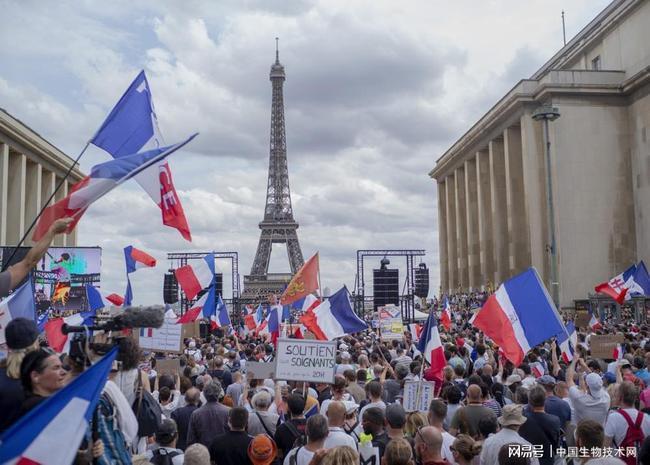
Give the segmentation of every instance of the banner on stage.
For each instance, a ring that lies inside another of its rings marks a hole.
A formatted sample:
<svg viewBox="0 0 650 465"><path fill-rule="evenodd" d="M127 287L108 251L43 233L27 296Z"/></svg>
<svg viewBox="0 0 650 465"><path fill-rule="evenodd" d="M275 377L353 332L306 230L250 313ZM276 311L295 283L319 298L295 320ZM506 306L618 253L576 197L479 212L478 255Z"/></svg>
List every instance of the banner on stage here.
<svg viewBox="0 0 650 465"><path fill-rule="evenodd" d="M417 381L406 381L404 387L404 392L402 404L403 407L406 412L424 411L428 411L431 400L434 399L435 387L435 383L426 381L419 382ZM418 385L419 387L419 394L418 391Z"/></svg>
<svg viewBox="0 0 650 465"><path fill-rule="evenodd" d="M394 305L386 305L388 306L378 307L378 313L382 340L392 340L396 339L401 340L403 337L404 327L400 308Z"/></svg>
<svg viewBox="0 0 650 465"><path fill-rule="evenodd" d="M134 334L138 335L138 341L141 348L147 350L160 351L165 352L178 353L182 353L183 333L183 325L176 324L177 317L166 317L163 325L159 328L146 328L134 329Z"/></svg>
<svg viewBox="0 0 650 465"><path fill-rule="evenodd" d="M278 339L275 372L275 378L279 380L325 383L333 383L335 374L336 341L327 341L291 339Z"/></svg>

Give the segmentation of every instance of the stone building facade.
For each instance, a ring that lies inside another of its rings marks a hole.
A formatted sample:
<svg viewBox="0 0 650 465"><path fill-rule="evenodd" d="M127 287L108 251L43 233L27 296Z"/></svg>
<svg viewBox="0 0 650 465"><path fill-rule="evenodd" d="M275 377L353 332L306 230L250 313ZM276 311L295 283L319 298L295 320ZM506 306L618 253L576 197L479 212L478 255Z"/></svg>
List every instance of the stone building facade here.
<svg viewBox="0 0 650 465"><path fill-rule="evenodd" d="M46 140L22 122L0 108L0 245L16 245L20 240L65 174L73 162L71 158ZM70 187L85 176L76 166L55 197L54 201L58 201L66 196ZM54 246L76 246L76 230L69 235L60 235L55 239ZM33 245L30 234L24 245Z"/></svg>
<svg viewBox="0 0 650 465"><path fill-rule="evenodd" d="M437 160L430 176L437 181L441 283L443 292L481 288L489 283L495 285L530 266L535 266L549 286L548 219L546 201L546 172L542 122L533 120L532 113L544 103L559 109L560 118L550 123L551 162L561 303L564 307L593 291L594 285L604 281L641 259L650 260L650 2L642 0L615 0L532 76L519 82Z"/></svg>

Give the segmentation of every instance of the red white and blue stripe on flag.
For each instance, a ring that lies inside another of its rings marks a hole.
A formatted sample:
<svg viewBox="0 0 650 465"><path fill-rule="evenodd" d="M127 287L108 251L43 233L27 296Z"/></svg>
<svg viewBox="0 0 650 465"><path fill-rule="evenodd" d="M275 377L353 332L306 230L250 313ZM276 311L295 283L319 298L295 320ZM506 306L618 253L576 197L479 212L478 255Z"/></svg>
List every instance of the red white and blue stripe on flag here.
<svg viewBox="0 0 650 465"><path fill-rule="evenodd" d="M8 323L15 318L21 317L32 320L36 320L36 309L34 299L34 294L30 278L24 284L17 289L0 303L0 344L5 344L5 329Z"/></svg>
<svg viewBox="0 0 650 465"><path fill-rule="evenodd" d="M67 227L66 232L71 232L91 204L112 190L168 156L191 141L198 134L194 134L183 142L169 146L129 155L93 166L89 175L74 185L68 196L45 209L40 218L33 234L33 240L38 241L46 234L50 227L57 219L71 218L75 220Z"/></svg>
<svg viewBox="0 0 650 465"><path fill-rule="evenodd" d="M309 311L301 318L301 322L320 340L330 340L367 329L367 324L356 315L351 305L348 289L344 286L339 290L333 294L326 300L322 302L316 307Z"/></svg>
<svg viewBox="0 0 650 465"><path fill-rule="evenodd" d="M573 360L573 356L575 352L577 341L577 335L574 323L572 322L567 323L565 332L561 333L558 337L557 341L561 351L561 356L564 362L568 364Z"/></svg>
<svg viewBox="0 0 650 465"><path fill-rule="evenodd" d="M189 300L194 299L199 292L211 285L215 278L214 254L208 253L203 259L194 261L194 263L183 266L175 270L175 275L179 284L186 296Z"/></svg>
<svg viewBox="0 0 650 465"><path fill-rule="evenodd" d="M564 325L555 306L537 272L534 268L530 268L522 273L504 282L494 294L490 296L481 309L474 315L470 321L474 326L481 330L499 346L503 349L506 358L516 366L520 365L526 353L532 348L550 338L555 337L565 332Z"/></svg>
<svg viewBox="0 0 650 465"><path fill-rule="evenodd" d="M422 353L425 359L431 366L431 372L436 378L441 379L443 370L446 364L446 360L444 354L444 349L442 345L436 320L433 310L429 315L421 332L417 346L418 351Z"/></svg>
<svg viewBox="0 0 650 465"><path fill-rule="evenodd" d="M117 354L117 348L113 348L108 354L62 389L42 402L24 416L8 430L3 435L0 442L0 464L35 465L68 465L74 461L79 446L86 432L94 410L108 377L113 362Z"/></svg>

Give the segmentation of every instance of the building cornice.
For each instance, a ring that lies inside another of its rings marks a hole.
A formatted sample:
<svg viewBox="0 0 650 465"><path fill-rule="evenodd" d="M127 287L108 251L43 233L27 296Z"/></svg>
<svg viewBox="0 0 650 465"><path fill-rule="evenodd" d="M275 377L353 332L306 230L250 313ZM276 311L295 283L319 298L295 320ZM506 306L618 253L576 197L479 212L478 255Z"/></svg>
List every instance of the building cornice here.
<svg viewBox="0 0 650 465"><path fill-rule="evenodd" d="M454 166L471 154L470 149L480 145L485 135L491 133L506 121L510 119L526 105L536 102L540 104L561 95L626 97L650 82L650 67L647 67L626 80L624 71L557 70L552 70L539 81L522 80L494 106L436 161L436 165L429 173L430 177L437 179L447 176L450 166Z"/></svg>
<svg viewBox="0 0 650 465"><path fill-rule="evenodd" d="M74 160L66 154L16 118L11 115L4 110L0 108L0 132L35 155L43 157L44 160L62 173L66 173ZM79 181L85 177L84 173L77 166L71 172L69 178L72 183Z"/></svg>

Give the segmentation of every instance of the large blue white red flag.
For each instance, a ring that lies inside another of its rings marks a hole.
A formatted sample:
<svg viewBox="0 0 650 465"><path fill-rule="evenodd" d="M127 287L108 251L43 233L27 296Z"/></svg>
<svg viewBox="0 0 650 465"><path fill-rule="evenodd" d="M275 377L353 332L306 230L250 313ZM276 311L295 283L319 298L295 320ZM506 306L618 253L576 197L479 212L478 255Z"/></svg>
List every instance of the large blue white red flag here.
<svg viewBox="0 0 650 465"><path fill-rule="evenodd" d="M156 266L156 259L145 252L130 245L124 248L125 262L126 266L127 286L124 298L124 306L127 307L132 305L133 295L132 288L129 275L137 270L141 268L154 267Z"/></svg>
<svg viewBox="0 0 650 465"><path fill-rule="evenodd" d="M5 329L9 322L15 318L21 317L32 320L36 320L36 309L34 299L34 294L30 278L24 284L17 289L0 303L0 344L6 343L5 334Z"/></svg>
<svg viewBox="0 0 650 465"><path fill-rule="evenodd" d="M215 279L215 275L214 254L210 253L200 260L196 260L192 263L178 268L174 272L177 280L182 289L185 294L187 299L194 299L198 293L212 284Z"/></svg>
<svg viewBox="0 0 650 465"><path fill-rule="evenodd" d="M62 389L39 404L25 415L2 435L0 442L0 464L35 465L68 465L74 461L79 446L85 434L117 353L117 348L113 348L109 353Z"/></svg>
<svg viewBox="0 0 650 465"><path fill-rule="evenodd" d="M132 153L159 147L164 144L158 125L151 91L145 73L141 71L112 110L91 141L95 145L105 150L115 158L119 158ZM191 236L188 224L179 198L174 187L170 168L166 160L162 160L136 176L137 181L159 207L162 213L163 224L177 229L186 240L191 241Z"/></svg>
<svg viewBox="0 0 650 465"><path fill-rule="evenodd" d="M211 325L212 329L213 329L225 326L231 326L231 321L229 317L228 310L220 295L217 297L216 308L216 313L211 319Z"/></svg>
<svg viewBox="0 0 650 465"><path fill-rule="evenodd" d="M305 313L300 320L303 325L315 335L318 340L330 340L367 329L367 324L356 315L351 305L348 289L344 286L315 308Z"/></svg>
<svg viewBox="0 0 650 465"><path fill-rule="evenodd" d="M272 305L271 309L267 318L268 323L267 326L268 332L270 333L273 344L276 344L280 333L280 313L282 310L282 305Z"/></svg>
<svg viewBox="0 0 650 465"><path fill-rule="evenodd" d="M430 372L436 379L442 379L442 373L446 364L446 360L444 354L444 349L442 345L434 313L431 311L421 332L417 346L418 351L422 353L425 359L431 366Z"/></svg>
<svg viewBox="0 0 650 465"><path fill-rule="evenodd" d="M626 284L628 281L634 274L636 270L636 266L634 264L622 273L612 278L608 281L595 286L595 291L609 296L620 304L622 304L628 291Z"/></svg>
<svg viewBox="0 0 650 465"><path fill-rule="evenodd" d="M565 331L564 325L553 302L539 276L534 268L530 268L522 273L504 282L494 294L490 296L481 309L475 313L470 322L494 341L498 346L502 348L506 358L516 366L520 365L527 352L532 348L550 338L559 335Z"/></svg>
<svg viewBox="0 0 650 465"><path fill-rule="evenodd" d="M198 134L194 134L183 142L174 145L125 156L121 158L102 163L94 166L89 175L74 185L67 197L46 208L43 212L38 222L33 235L33 240L37 241L42 238L57 219L66 218L74 218L66 230L66 234L72 231L87 209L91 204L112 190L154 164L164 159L191 141Z"/></svg>
<svg viewBox="0 0 650 465"><path fill-rule="evenodd" d="M255 331L263 324L265 324L264 312L261 304L259 304L256 310L249 314L245 316L244 323L245 321L246 326L249 331Z"/></svg>

